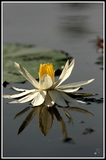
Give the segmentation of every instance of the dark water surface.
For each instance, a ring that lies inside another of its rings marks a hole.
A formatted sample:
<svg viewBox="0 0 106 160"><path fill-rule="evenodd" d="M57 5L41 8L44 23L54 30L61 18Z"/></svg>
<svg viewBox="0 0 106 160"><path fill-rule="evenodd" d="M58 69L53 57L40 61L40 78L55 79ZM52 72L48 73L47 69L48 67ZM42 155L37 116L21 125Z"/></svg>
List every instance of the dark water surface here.
<svg viewBox="0 0 106 160"><path fill-rule="evenodd" d="M98 95L90 98L95 98L99 100L103 97L103 74L104 68L100 65L95 64L96 60L102 53L97 53L95 43L90 42L98 36L103 37L103 2L99 3L65 4L57 3L59 4L46 3L42 4L34 3L24 4L26 3L3 3L3 42L11 43L32 44L43 47L52 49L63 50L68 53L75 58L75 66L73 70L72 74L69 79L67 79L65 83L80 81L95 78L95 81L89 84L84 86L80 92L91 93L98 93ZM14 116L23 109L29 105L27 104L6 104L9 100L5 98L3 105L3 157L70 157L104 157L104 144L103 137L104 127L103 118L104 114L103 109L103 103L92 102L88 105L82 104L76 104L76 107L80 107L86 109L94 114L93 116L86 114L75 112L69 111L75 124L68 123L68 120L60 108L58 109L66 124L68 136L72 138L72 141L64 142L62 133L59 124L55 118L52 127L47 136L44 136L38 128L37 115L33 119L23 132L17 135L18 129L21 124L25 118L29 111L24 114L15 120L13 120ZM4 90L4 94L11 93L15 93L9 88L13 85L19 87L25 88L26 87L30 88L30 85L27 81L26 83L20 84L21 83L9 84ZM92 128L94 131L90 133L84 134L87 128Z"/></svg>

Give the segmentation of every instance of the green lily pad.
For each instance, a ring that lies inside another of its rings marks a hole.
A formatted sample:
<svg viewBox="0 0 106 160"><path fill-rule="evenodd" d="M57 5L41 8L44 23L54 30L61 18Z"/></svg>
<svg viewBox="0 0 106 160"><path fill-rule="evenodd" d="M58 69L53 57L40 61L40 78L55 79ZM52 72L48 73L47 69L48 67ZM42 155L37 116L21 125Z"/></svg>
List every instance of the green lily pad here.
<svg viewBox="0 0 106 160"><path fill-rule="evenodd" d="M15 67L13 62L15 62L20 63L23 67L27 69L30 74L36 79L38 78L39 66L42 63L51 63L54 65L54 69L57 70L57 69L61 69L61 66L63 66L68 58L68 55L64 53L66 52L60 51L49 49L41 48L31 45L12 44L11 44L3 44L3 83L4 81L13 82L21 82L26 80L17 70Z"/></svg>

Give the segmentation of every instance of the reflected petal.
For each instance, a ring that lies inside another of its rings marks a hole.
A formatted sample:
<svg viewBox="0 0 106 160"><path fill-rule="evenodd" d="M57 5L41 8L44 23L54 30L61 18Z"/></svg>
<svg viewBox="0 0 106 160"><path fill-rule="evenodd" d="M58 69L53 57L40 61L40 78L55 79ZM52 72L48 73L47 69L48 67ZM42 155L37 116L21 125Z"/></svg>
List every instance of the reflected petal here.
<svg viewBox="0 0 106 160"><path fill-rule="evenodd" d="M77 92L79 93L71 93L72 96L77 97L86 97L98 95L97 93L92 94L94 93L81 93Z"/></svg>
<svg viewBox="0 0 106 160"><path fill-rule="evenodd" d="M73 122L73 118L71 116L68 111L67 112L63 106L62 108L66 116L68 117L70 123L71 122L73 125L74 123Z"/></svg>
<svg viewBox="0 0 106 160"><path fill-rule="evenodd" d="M94 115L92 113L87 110L77 107L69 107L66 109L70 109L68 110L79 112L92 115L93 117Z"/></svg>
<svg viewBox="0 0 106 160"><path fill-rule="evenodd" d="M25 128L34 117L38 110L38 107L34 108L33 109L27 116L21 125L18 131L18 134L20 134Z"/></svg>
<svg viewBox="0 0 106 160"><path fill-rule="evenodd" d="M46 136L52 126L53 120L53 113L50 112L48 107L44 107L46 106L42 107L43 108L39 109L38 116L39 114L38 119L39 124L38 122L39 125L39 128L42 132L44 135L45 136Z"/></svg>
<svg viewBox="0 0 106 160"><path fill-rule="evenodd" d="M63 134L65 140L66 139L68 138L67 131L65 123L62 118L56 107L51 108L53 109L53 113L54 113L58 122L59 122L60 128Z"/></svg>
<svg viewBox="0 0 106 160"><path fill-rule="evenodd" d="M27 107L20 112L15 115L14 119L15 119L30 109L30 106Z"/></svg>

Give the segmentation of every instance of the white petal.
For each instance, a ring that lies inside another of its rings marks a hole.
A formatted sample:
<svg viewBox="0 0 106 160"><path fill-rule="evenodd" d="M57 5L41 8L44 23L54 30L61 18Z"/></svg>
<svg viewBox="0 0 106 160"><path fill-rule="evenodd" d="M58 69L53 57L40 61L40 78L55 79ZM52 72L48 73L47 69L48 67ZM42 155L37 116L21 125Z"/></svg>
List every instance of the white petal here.
<svg viewBox="0 0 106 160"><path fill-rule="evenodd" d="M24 89L12 86L13 89L17 91L26 91L26 89Z"/></svg>
<svg viewBox="0 0 106 160"><path fill-rule="evenodd" d="M76 92L78 90L79 90L80 87L78 87L73 89L71 88L64 89L62 88L54 88L58 91L65 92L67 93Z"/></svg>
<svg viewBox="0 0 106 160"><path fill-rule="evenodd" d="M76 100L77 102L86 104L86 102L80 100Z"/></svg>
<svg viewBox="0 0 106 160"><path fill-rule="evenodd" d="M19 64L15 62L14 63L15 66L21 74L31 83L34 87L39 88L39 84L30 74L26 69Z"/></svg>
<svg viewBox="0 0 106 160"><path fill-rule="evenodd" d="M43 89L49 89L53 84L51 77L47 74L46 74L43 76L42 77L39 82Z"/></svg>
<svg viewBox="0 0 106 160"><path fill-rule="evenodd" d="M63 92L60 92L60 93L65 100L72 103L78 103L78 102L82 103L86 103L87 102L80 101L73 98L69 96Z"/></svg>
<svg viewBox="0 0 106 160"><path fill-rule="evenodd" d="M69 60L68 59L63 70L59 78L60 79L62 79L64 76L68 68L69 64Z"/></svg>
<svg viewBox="0 0 106 160"><path fill-rule="evenodd" d="M31 90L27 90L24 92L18 94L8 95L3 95L3 98L10 98L8 99L12 98L16 98L21 97L28 94L29 93L31 93L37 90L33 89Z"/></svg>
<svg viewBox="0 0 106 160"><path fill-rule="evenodd" d="M48 107L52 107L55 103L51 98L49 94L47 94L45 98L45 100L44 105Z"/></svg>
<svg viewBox="0 0 106 160"><path fill-rule="evenodd" d="M64 76L65 75L69 65L69 60L67 60L66 65L65 63L64 69L63 69L61 74L58 80L55 82L54 87L58 85L59 84L61 80Z"/></svg>
<svg viewBox="0 0 106 160"><path fill-rule="evenodd" d="M46 94L46 91L40 91L42 92L37 92L32 102L30 103L34 106L38 106L42 104L44 102Z"/></svg>
<svg viewBox="0 0 106 160"><path fill-rule="evenodd" d="M61 79L60 77L56 83L55 82L55 87L58 86L67 79L70 75L73 69L75 61L75 60L74 58L68 67L64 72L64 73L61 77Z"/></svg>
<svg viewBox="0 0 106 160"><path fill-rule="evenodd" d="M11 104L14 103L20 103L16 100L12 101L7 103Z"/></svg>
<svg viewBox="0 0 106 160"><path fill-rule="evenodd" d="M12 86L13 89L17 91L28 91L30 89L25 89ZM35 90L37 91L39 89L31 89L32 91Z"/></svg>
<svg viewBox="0 0 106 160"><path fill-rule="evenodd" d="M24 97L20 99L10 102L8 103L25 103L32 100L36 95L38 92L34 92L36 93L31 93Z"/></svg>
<svg viewBox="0 0 106 160"><path fill-rule="evenodd" d="M91 80L77 82L72 83L60 86L56 87L59 88L65 88L78 87L82 87L80 86L85 85L90 83L95 79L89 79Z"/></svg>
<svg viewBox="0 0 106 160"><path fill-rule="evenodd" d="M60 93L54 90L49 90L48 92L51 98L57 105L62 106L67 106L66 102L65 102Z"/></svg>

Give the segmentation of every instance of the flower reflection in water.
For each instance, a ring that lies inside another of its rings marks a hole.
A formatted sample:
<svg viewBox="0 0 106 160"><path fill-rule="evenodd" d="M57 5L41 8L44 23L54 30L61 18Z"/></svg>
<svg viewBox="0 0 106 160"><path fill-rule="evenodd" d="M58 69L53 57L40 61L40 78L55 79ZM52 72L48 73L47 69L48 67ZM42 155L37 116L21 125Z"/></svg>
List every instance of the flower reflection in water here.
<svg viewBox="0 0 106 160"><path fill-rule="evenodd" d="M60 128L63 134L64 140L67 141L71 139L68 136L66 127L65 123L56 106L55 104L53 107L47 107L43 105L41 106L35 107L29 106L27 107L23 110L22 111L15 115L14 119L15 119L27 111L31 108L32 109L30 113L29 112L25 119L22 123L18 131L18 134L20 134L26 127L31 121L38 112L38 127L44 135L45 136L46 136L51 128L53 123L53 121L55 116L60 126ZM70 114L67 110L70 110L80 112L87 114L89 114L93 116L94 115L90 112L84 109L77 107L59 107L63 110L69 121L70 122L73 124L73 119Z"/></svg>

